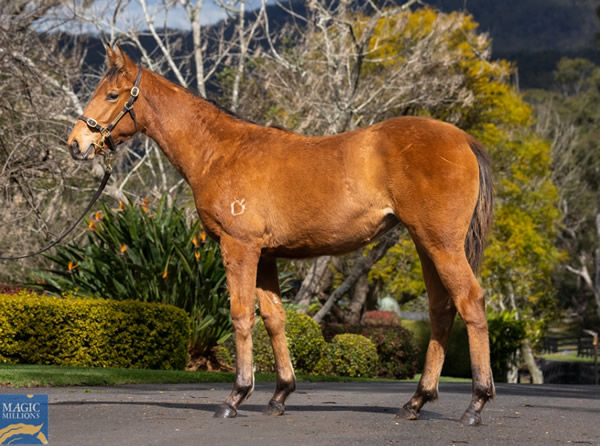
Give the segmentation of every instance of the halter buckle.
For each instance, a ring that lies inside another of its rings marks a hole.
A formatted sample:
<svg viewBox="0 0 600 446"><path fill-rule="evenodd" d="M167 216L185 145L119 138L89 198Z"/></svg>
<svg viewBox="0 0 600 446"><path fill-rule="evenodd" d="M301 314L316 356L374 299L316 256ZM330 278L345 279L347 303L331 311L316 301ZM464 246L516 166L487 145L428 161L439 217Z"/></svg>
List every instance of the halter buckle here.
<svg viewBox="0 0 600 446"><path fill-rule="evenodd" d="M85 121L88 126L92 128L97 128L98 124L96 120L92 118L87 118L86 121Z"/></svg>
<svg viewBox="0 0 600 446"><path fill-rule="evenodd" d="M139 89L137 86L135 86L131 88L130 95L135 98L137 98L139 95L140 90Z"/></svg>

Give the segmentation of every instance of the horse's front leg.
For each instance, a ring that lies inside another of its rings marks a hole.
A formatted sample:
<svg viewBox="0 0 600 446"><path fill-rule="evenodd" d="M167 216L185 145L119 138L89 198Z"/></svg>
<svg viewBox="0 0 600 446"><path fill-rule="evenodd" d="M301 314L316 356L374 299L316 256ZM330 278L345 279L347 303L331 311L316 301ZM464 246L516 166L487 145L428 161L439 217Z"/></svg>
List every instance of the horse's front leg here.
<svg viewBox="0 0 600 446"><path fill-rule="evenodd" d="M224 418L231 418L237 416L237 409L242 402L250 396L254 387L254 378L252 358L252 331L255 319L254 312L255 295L258 259L260 255L260 249L229 237L225 236L220 239L223 261L226 272L230 298L230 309L234 330L236 346L236 377L232 391L223 404L221 404L215 413L215 417Z"/></svg>
<svg viewBox="0 0 600 446"><path fill-rule="evenodd" d="M264 413L268 415L282 415L285 411L285 399L295 390L296 382L293 368L291 362L285 334L285 313L280 298L276 259L262 257L259 263L256 289L261 313L266 329L270 337L273 350L277 374L276 390Z"/></svg>

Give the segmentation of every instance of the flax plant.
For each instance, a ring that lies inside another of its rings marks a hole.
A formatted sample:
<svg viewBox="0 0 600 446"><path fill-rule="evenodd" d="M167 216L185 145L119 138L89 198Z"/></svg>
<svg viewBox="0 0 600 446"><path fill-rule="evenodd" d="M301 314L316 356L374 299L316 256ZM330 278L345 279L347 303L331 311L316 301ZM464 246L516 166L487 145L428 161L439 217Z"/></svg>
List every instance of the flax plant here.
<svg viewBox="0 0 600 446"><path fill-rule="evenodd" d="M120 204L116 209L105 205L88 221L85 240L57 247L55 253L47 256L54 264L37 276L36 286L53 294L98 297L120 300L129 299L170 304L186 310L193 320L191 347L193 354L201 354L212 347L225 341L231 334L231 323L225 279L225 273L218 245L205 237L198 222L189 226L182 211L174 207L168 207L166 199L162 199L154 210L150 208L147 200L131 205Z"/></svg>

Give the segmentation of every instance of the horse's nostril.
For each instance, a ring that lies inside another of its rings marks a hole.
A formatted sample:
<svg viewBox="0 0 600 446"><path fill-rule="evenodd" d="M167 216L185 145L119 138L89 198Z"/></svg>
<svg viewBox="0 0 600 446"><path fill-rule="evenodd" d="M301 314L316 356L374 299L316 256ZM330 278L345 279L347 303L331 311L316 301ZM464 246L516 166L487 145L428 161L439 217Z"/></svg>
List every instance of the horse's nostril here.
<svg viewBox="0 0 600 446"><path fill-rule="evenodd" d="M82 159L82 155L78 141L75 138L71 144L70 143L69 149L71 154L74 159L78 160Z"/></svg>

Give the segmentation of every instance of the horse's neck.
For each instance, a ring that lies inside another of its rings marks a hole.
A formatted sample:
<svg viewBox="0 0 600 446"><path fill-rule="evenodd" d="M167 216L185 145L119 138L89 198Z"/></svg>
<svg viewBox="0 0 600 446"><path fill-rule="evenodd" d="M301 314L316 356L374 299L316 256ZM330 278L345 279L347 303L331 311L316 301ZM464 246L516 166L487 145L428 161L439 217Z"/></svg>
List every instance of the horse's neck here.
<svg viewBox="0 0 600 446"><path fill-rule="evenodd" d="M232 147L226 141L231 139L243 124L220 110L210 103L192 94L183 88L176 85L153 73L149 73L150 87L147 92L141 91L147 100L144 110L144 133L157 143L170 161L189 183L197 176L201 176L216 157L225 157Z"/></svg>

